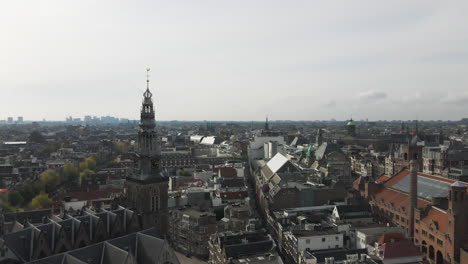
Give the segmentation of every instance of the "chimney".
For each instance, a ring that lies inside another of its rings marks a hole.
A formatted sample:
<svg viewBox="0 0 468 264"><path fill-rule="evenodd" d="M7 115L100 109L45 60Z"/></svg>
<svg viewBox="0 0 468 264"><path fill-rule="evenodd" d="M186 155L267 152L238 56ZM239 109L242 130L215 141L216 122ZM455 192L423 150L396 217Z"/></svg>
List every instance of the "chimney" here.
<svg viewBox="0 0 468 264"><path fill-rule="evenodd" d="M410 162L410 190L409 197L410 195L409 218L409 224L408 235L412 240L414 237L414 232L415 214L415 210L417 206L417 180L418 164L417 160L413 159Z"/></svg>

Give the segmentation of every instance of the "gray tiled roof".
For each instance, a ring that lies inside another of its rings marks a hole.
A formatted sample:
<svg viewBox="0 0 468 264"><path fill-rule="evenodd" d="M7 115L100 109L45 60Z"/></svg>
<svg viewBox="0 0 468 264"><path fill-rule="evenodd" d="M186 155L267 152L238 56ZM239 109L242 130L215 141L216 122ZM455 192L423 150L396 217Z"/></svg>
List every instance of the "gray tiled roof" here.
<svg viewBox="0 0 468 264"><path fill-rule="evenodd" d="M167 242L154 236L156 233L155 228L127 235L117 238L109 240L83 248L70 251L57 255L30 262L28 263L37 264L80 264L84 263L93 264L114 264L165 263L166 260L169 263L180 264L171 248L169 247Z"/></svg>

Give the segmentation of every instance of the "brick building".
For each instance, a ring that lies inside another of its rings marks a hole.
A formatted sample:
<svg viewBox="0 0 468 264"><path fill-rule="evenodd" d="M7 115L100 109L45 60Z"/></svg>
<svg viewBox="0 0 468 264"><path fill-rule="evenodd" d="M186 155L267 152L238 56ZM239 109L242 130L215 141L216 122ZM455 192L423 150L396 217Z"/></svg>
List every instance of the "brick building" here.
<svg viewBox="0 0 468 264"><path fill-rule="evenodd" d="M369 202L376 218L383 222L390 222L403 228L430 263L456 263L460 261L460 251L466 249L468 225L468 207L467 184L441 177L416 172L417 169L413 168L413 173L406 169L401 171L392 177L383 176L376 181L367 183L361 180L356 180L353 188L359 192L360 196ZM411 216L414 211L414 218Z"/></svg>

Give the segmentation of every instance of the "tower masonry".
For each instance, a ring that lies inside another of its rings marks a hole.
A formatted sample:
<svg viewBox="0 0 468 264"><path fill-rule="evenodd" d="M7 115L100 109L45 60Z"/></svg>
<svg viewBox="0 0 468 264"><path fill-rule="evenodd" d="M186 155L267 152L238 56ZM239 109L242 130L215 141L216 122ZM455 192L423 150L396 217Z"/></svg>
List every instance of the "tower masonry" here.
<svg viewBox="0 0 468 264"><path fill-rule="evenodd" d="M155 111L152 99L152 94L149 89L149 79L147 79L147 88L143 95L143 100L141 109L139 129L137 143L137 165L134 174L127 178L127 196L128 206L132 208L139 215L140 223L144 228L156 227L161 236L167 235L167 223L168 211L167 207L168 193L168 178L164 176L160 169L160 147L159 138L156 130Z"/></svg>

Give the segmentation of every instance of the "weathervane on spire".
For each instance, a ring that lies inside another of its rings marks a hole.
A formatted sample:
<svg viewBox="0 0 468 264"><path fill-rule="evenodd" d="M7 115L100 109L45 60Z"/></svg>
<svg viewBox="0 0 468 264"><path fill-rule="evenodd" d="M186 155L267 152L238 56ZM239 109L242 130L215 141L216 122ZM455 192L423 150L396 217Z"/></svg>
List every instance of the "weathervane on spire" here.
<svg viewBox="0 0 468 264"><path fill-rule="evenodd" d="M146 69L147 73L147 89L149 89L149 74L150 68L148 68Z"/></svg>
<svg viewBox="0 0 468 264"><path fill-rule="evenodd" d="M151 98L152 96L152 94L149 89L149 74L150 68L148 68L146 69L147 73L147 89L144 94L143 94L145 98Z"/></svg>

